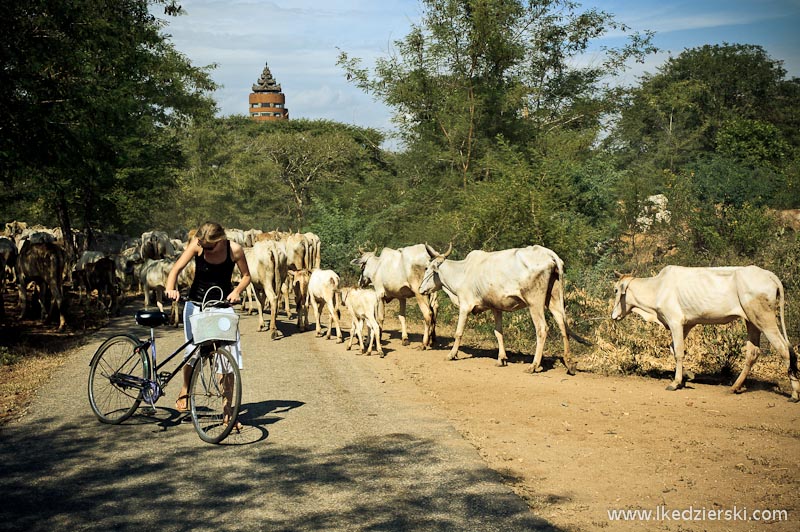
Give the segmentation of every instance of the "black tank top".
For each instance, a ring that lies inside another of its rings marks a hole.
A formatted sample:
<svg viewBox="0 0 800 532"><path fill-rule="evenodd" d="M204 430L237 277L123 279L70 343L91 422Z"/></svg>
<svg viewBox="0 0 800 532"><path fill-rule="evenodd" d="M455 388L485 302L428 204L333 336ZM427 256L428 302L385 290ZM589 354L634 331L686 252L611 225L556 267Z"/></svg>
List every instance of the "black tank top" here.
<svg viewBox="0 0 800 532"><path fill-rule="evenodd" d="M209 294L209 298L214 300L218 298L225 299L233 290L231 278L235 262L230 258L230 241L226 241L226 252L225 259L222 263L216 264L210 263L204 258L204 254L195 255L195 268L196 268L194 280L190 288L189 298L192 302L201 303L207 291L216 285L222 289L222 295L215 289Z"/></svg>

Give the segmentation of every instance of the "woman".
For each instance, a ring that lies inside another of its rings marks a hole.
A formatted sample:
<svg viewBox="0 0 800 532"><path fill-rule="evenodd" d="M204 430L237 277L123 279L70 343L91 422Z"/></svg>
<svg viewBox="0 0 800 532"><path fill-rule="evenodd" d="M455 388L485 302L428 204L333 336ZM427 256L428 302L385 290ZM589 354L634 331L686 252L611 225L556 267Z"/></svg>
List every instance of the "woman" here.
<svg viewBox="0 0 800 532"><path fill-rule="evenodd" d="M169 299L178 300L181 294L176 288L177 280L181 271L194 259L195 263L195 275L190 290L183 317L186 341L193 338L189 317L200 311L205 294L210 290L209 299L215 300L220 297L232 303L239 301L241 294L249 284L251 279L243 248L238 244L228 240L221 225L213 222L206 222L200 227L170 271L167 281L165 293ZM188 388L193 367L187 364L183 369L183 383L175 405L179 412L188 412ZM237 333L237 342L231 346L231 352L241 369L242 367L241 343ZM241 272L241 279L236 287L232 287L231 276L235 264ZM186 348L186 357L194 350L194 344ZM241 424L237 422L235 428L240 430Z"/></svg>

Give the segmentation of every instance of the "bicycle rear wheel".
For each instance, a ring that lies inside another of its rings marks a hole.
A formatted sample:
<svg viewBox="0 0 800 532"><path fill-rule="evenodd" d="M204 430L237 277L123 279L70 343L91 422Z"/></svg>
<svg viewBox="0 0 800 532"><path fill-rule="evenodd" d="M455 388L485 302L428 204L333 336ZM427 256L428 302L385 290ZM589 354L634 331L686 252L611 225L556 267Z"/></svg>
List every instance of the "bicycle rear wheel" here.
<svg viewBox="0 0 800 532"><path fill-rule="evenodd" d="M199 355L193 369L189 391L189 397L191 415L195 429L203 441L215 444L225 439L237 423L241 402L242 383L238 366L234 358L227 349L219 348L210 352Z"/></svg>
<svg viewBox="0 0 800 532"><path fill-rule="evenodd" d="M88 383L88 395L91 408L101 422L111 424L119 424L129 418L139 406L142 398L142 384L147 377L147 353L136 349L140 344L139 339L126 335L109 337L98 349L91 362Z"/></svg>

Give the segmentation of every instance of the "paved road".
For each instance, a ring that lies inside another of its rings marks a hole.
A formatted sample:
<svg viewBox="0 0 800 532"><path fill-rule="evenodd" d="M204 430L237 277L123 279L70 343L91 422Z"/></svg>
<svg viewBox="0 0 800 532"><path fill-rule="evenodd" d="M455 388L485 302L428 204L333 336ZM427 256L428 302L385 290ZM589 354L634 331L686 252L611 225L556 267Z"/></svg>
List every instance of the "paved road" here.
<svg viewBox="0 0 800 532"><path fill-rule="evenodd" d="M388 384L375 372L381 358L356 356L333 341L315 338L313 332L297 334L292 323L278 323L285 337L271 342L266 333L257 333L255 317L242 317L244 361L244 432L216 446L201 442L190 424L178 422L173 406L178 384L171 383L154 417L136 416L120 427L97 423L86 400L87 365L96 347L109 333L136 328L129 314L118 319L82 349L75 352L51 382L43 388L23 421L0 428L0 530L270 530L425 530L484 531L554 530L550 524L531 513L526 504L505 486L446 420L435 417L413 385L399 387ZM161 355L181 344L182 330L160 329L159 346Z"/></svg>

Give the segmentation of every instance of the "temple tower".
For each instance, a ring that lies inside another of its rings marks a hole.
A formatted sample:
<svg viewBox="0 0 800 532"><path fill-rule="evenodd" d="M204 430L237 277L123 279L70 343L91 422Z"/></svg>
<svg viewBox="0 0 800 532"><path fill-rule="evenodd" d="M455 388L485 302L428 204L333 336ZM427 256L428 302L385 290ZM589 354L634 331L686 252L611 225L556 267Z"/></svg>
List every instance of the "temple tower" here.
<svg viewBox="0 0 800 532"><path fill-rule="evenodd" d="M257 82L252 87L252 92L249 96L249 115L251 119L259 121L278 120L283 120L289 118L288 110L285 106L285 96L281 91L281 86L277 84L270 71L268 65L265 65L261 75Z"/></svg>

